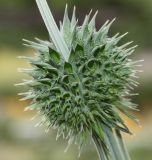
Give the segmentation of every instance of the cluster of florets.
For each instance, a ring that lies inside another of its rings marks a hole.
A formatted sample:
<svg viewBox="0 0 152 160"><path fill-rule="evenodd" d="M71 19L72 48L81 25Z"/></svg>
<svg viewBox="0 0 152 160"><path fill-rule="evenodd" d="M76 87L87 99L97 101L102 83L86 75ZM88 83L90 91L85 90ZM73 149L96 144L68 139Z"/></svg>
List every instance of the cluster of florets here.
<svg viewBox="0 0 152 160"><path fill-rule="evenodd" d="M66 62L56 49L54 45L50 42L37 39L38 42L34 42L26 41L30 47L36 49L36 57L32 58L22 57L27 59L33 68L31 69L24 69L23 71L29 74L32 78L32 80L28 80L22 83L30 86L30 91L22 94L26 97L23 99L32 99L32 104L26 108L30 110L34 109L38 110L38 113L43 117L41 123L46 124L48 128L52 127L58 130L58 135L65 135L65 133L70 140L79 140L81 145L85 139L94 133L101 138L103 137L102 124L104 124L108 127L113 129L114 128L129 133L131 133L119 115L119 111L130 117L133 117L126 111L131 108L136 110L136 105L130 102L129 96L130 89L138 84L132 77L135 77L136 71L132 69L135 63L127 57L133 52L135 47L128 48L129 42L119 47L118 43L125 35L121 35L117 34L113 37L109 37L108 34L109 29L113 21L108 21L97 31L95 27L95 23L96 13L90 21L89 19L91 14L87 15L82 26L78 26L75 16L75 9L73 13L72 20L70 21L66 10L63 22L60 30L63 37L71 52L68 62Z"/></svg>

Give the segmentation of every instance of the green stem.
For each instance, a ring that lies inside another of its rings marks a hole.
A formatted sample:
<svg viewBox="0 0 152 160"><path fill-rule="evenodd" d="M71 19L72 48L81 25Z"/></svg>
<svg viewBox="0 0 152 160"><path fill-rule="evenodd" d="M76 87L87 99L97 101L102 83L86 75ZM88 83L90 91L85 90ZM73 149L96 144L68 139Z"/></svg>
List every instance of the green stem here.
<svg viewBox="0 0 152 160"><path fill-rule="evenodd" d="M119 130L114 131L116 132L116 134L117 140L120 146L122 151L125 158L125 160L131 160L131 159L127 150L126 145L121 134Z"/></svg>
<svg viewBox="0 0 152 160"><path fill-rule="evenodd" d="M96 147L97 153L98 151L99 160L131 160L127 150L121 134L119 130L115 130L115 133L113 130L106 126L102 124L102 126L101 126L104 132L104 136L103 139L99 138L97 134L95 133L93 133L93 141Z"/></svg>
<svg viewBox="0 0 152 160"><path fill-rule="evenodd" d="M108 160L106 154L100 141L97 137L97 136L94 135L93 137L93 141L95 145L99 158L99 160Z"/></svg>
<svg viewBox="0 0 152 160"><path fill-rule="evenodd" d="M110 157L111 155L111 160L125 160L123 153L118 143L117 142L116 138L112 130L112 129L109 128L104 125L103 124L103 128L105 135L105 140L109 149L111 154Z"/></svg>

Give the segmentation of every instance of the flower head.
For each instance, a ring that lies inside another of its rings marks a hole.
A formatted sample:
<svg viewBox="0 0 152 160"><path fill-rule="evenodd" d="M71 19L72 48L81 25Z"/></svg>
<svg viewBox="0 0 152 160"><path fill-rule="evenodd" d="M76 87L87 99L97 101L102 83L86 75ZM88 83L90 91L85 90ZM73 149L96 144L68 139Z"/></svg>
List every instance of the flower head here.
<svg viewBox="0 0 152 160"><path fill-rule="evenodd" d="M102 127L102 123L109 128L119 130L130 134L131 133L127 126L121 117L120 112L126 115L130 118L136 120L133 116L128 113L129 109L137 110L136 105L131 102L130 97L130 90L139 84L131 77L135 77L137 71L134 70L134 66L137 62L132 61L129 57L134 51L135 47L127 47L132 43L130 42L123 45L119 45L119 41L127 34L121 35L117 34L111 37L108 34L110 28L114 20L108 21L97 31L95 25L95 21L97 13L90 19L91 15L91 11L85 18L84 22L81 27L78 24L75 15L75 7L74 9L72 18L70 21L66 7L63 23L60 24L60 33L64 40L70 52L70 54L66 60L60 52L53 41L43 41L36 38L37 42L25 41L28 45L36 50L36 56L32 58L26 58L32 66L32 69L28 70L22 70L32 77L32 80L28 80L22 83L28 85L30 88L29 92L23 93L25 97L24 99L32 99L32 104L25 109L29 110L38 109L38 114L42 116L42 120L40 124L44 124L49 128L53 128L58 130L58 136L63 135L67 138L69 138L69 142L78 141L81 147L85 140L86 140L94 134L104 141L104 130Z"/></svg>

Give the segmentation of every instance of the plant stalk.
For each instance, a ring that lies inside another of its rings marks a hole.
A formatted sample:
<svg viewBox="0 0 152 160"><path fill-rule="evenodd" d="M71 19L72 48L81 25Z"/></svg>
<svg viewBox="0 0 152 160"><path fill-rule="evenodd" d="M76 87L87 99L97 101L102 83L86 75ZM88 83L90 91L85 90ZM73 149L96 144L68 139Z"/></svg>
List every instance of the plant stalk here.
<svg viewBox="0 0 152 160"><path fill-rule="evenodd" d="M103 130L105 134L103 139L100 139L95 133L93 136L93 141L95 145L97 152L98 152L99 160L131 160L127 150L125 144L121 135L120 131L116 130L115 131L115 132L111 129L104 125L102 125Z"/></svg>
<svg viewBox="0 0 152 160"><path fill-rule="evenodd" d="M111 159L114 160L125 160L124 156L119 144L118 144L115 136L112 130L112 129L109 128L103 125L103 129L105 134L105 141L106 141L111 154Z"/></svg>
<svg viewBox="0 0 152 160"><path fill-rule="evenodd" d="M121 134L119 130L115 130L116 134L117 140L120 146L122 151L125 158L125 160L131 160L131 159L127 150L126 145Z"/></svg>
<svg viewBox="0 0 152 160"><path fill-rule="evenodd" d="M95 145L97 153L98 153L99 159L100 160L108 160L107 157L107 156L100 141L102 140L99 140L94 134L93 139L93 141Z"/></svg>

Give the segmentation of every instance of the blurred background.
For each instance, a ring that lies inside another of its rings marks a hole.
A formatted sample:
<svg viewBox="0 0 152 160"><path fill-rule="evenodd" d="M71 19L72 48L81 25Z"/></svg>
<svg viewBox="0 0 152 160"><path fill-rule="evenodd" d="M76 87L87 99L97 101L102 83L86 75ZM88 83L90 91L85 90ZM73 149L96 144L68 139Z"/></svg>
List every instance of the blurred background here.
<svg viewBox="0 0 152 160"><path fill-rule="evenodd" d="M14 0L12 1L0 0L0 160L61 160L74 160L79 158L77 158L78 151L76 146L72 146L66 154L63 152L67 144L62 138L58 141L55 140L55 132L51 130L47 135L44 131L44 128L37 128L33 126L38 122L38 119L31 121L30 119L36 114L33 112L23 112L24 108L28 102L20 102L17 93L27 89L25 88L15 87L14 84L20 82L22 78L27 78L25 75L17 72L17 68L21 68L29 65L25 62L16 58L18 55L29 55L33 53L33 50L28 49L22 45L22 38L32 40L36 37L44 40L48 40L47 32L34 0ZM132 136L124 135L130 153L133 160L152 160L152 107L152 74L151 70L152 66L152 18L152 0L93 0L48 0L51 9L57 22L62 19L64 11L65 4L68 3L70 12L71 13L74 5L77 5L77 16L79 19L79 23L81 24L85 15L92 8L94 12L98 9L99 13L97 19L97 29L108 19L112 19L118 17L110 32L111 35L117 32L124 33L129 31L129 35L124 40L124 42L134 40L134 44L138 44L139 46L132 58L137 60L144 59L142 70L145 71L139 74L140 78L139 80L140 84L135 90L141 94L139 96L133 97L133 101L139 105L140 112L134 113L140 120L141 126L138 126L127 119L126 121L135 135ZM81 155L80 160L98 160L98 158L93 145L89 143Z"/></svg>

